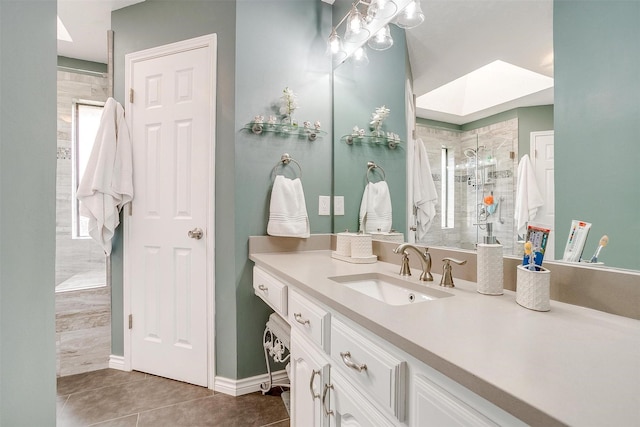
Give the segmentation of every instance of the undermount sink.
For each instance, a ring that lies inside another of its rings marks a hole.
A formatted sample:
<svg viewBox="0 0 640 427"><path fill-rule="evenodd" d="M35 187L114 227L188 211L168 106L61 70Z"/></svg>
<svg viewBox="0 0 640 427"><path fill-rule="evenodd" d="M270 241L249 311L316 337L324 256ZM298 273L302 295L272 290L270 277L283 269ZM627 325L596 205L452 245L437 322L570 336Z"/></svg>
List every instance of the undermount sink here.
<svg viewBox="0 0 640 427"><path fill-rule="evenodd" d="M424 287L414 284L402 279L377 273L367 273L350 275L330 277L328 278L349 288L390 305L404 305L435 300L452 296L453 294L435 289Z"/></svg>

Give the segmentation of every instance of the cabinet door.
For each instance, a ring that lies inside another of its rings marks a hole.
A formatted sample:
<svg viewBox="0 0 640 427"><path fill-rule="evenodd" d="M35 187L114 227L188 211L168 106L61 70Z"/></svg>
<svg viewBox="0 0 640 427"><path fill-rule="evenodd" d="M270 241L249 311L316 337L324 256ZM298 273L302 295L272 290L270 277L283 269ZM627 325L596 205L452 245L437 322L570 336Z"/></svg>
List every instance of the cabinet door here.
<svg viewBox="0 0 640 427"><path fill-rule="evenodd" d="M292 368L291 389L291 425L303 427L326 427L329 419L324 415L321 400L323 385L329 381L329 364L327 358L321 353L305 338L299 332L292 328L291 335L291 347L290 351Z"/></svg>
<svg viewBox="0 0 640 427"><path fill-rule="evenodd" d="M440 387L422 375L415 375L413 378L413 397L411 402L412 410L412 421L411 425L415 427L426 427L430 426L445 427L483 426L486 427L498 425L472 408L461 400Z"/></svg>
<svg viewBox="0 0 640 427"><path fill-rule="evenodd" d="M326 385L323 394L323 411L329 411L330 423L331 427L353 427L360 426L364 427L375 426L393 426L400 423L393 423L377 409L373 402L369 400L354 387L352 383L345 377L335 370L331 370L331 384Z"/></svg>

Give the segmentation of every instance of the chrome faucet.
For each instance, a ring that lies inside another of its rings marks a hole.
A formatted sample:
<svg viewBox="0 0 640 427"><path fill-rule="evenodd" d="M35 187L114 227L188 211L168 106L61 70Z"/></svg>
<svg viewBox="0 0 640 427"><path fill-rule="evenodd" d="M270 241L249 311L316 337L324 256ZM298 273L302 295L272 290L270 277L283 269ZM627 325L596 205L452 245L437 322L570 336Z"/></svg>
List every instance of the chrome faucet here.
<svg viewBox="0 0 640 427"><path fill-rule="evenodd" d="M431 256L428 252L428 247L423 252L412 244L404 243L394 249L394 253L403 255L400 273L399 274L403 276L410 276L411 274L409 266L409 259L407 250L411 249L419 254L422 267L422 273L419 279L421 281L433 281L433 277L431 273Z"/></svg>

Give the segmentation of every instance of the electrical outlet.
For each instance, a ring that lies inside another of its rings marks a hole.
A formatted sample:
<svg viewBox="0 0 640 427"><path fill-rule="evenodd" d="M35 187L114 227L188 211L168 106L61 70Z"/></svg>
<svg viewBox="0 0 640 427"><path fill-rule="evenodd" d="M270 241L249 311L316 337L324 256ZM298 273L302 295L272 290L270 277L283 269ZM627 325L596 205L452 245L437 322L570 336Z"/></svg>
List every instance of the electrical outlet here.
<svg viewBox="0 0 640 427"><path fill-rule="evenodd" d="M319 215L326 215L324 216L330 215L330 196L319 196Z"/></svg>
<svg viewBox="0 0 640 427"><path fill-rule="evenodd" d="M334 215L344 215L344 196L334 196Z"/></svg>

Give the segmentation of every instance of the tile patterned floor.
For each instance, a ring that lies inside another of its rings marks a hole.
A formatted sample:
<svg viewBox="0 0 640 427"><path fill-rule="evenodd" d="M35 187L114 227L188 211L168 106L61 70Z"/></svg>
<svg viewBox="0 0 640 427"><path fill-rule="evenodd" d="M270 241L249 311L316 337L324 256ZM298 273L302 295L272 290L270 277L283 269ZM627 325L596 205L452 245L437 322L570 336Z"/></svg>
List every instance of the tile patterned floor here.
<svg viewBox="0 0 640 427"><path fill-rule="evenodd" d="M96 371L58 378L57 427L88 426L115 427L175 426L196 427L204 426L237 427L252 426L289 427L289 416L281 397L276 393L264 396L260 392L237 397L233 397L200 387L142 373L104 369Z"/></svg>

